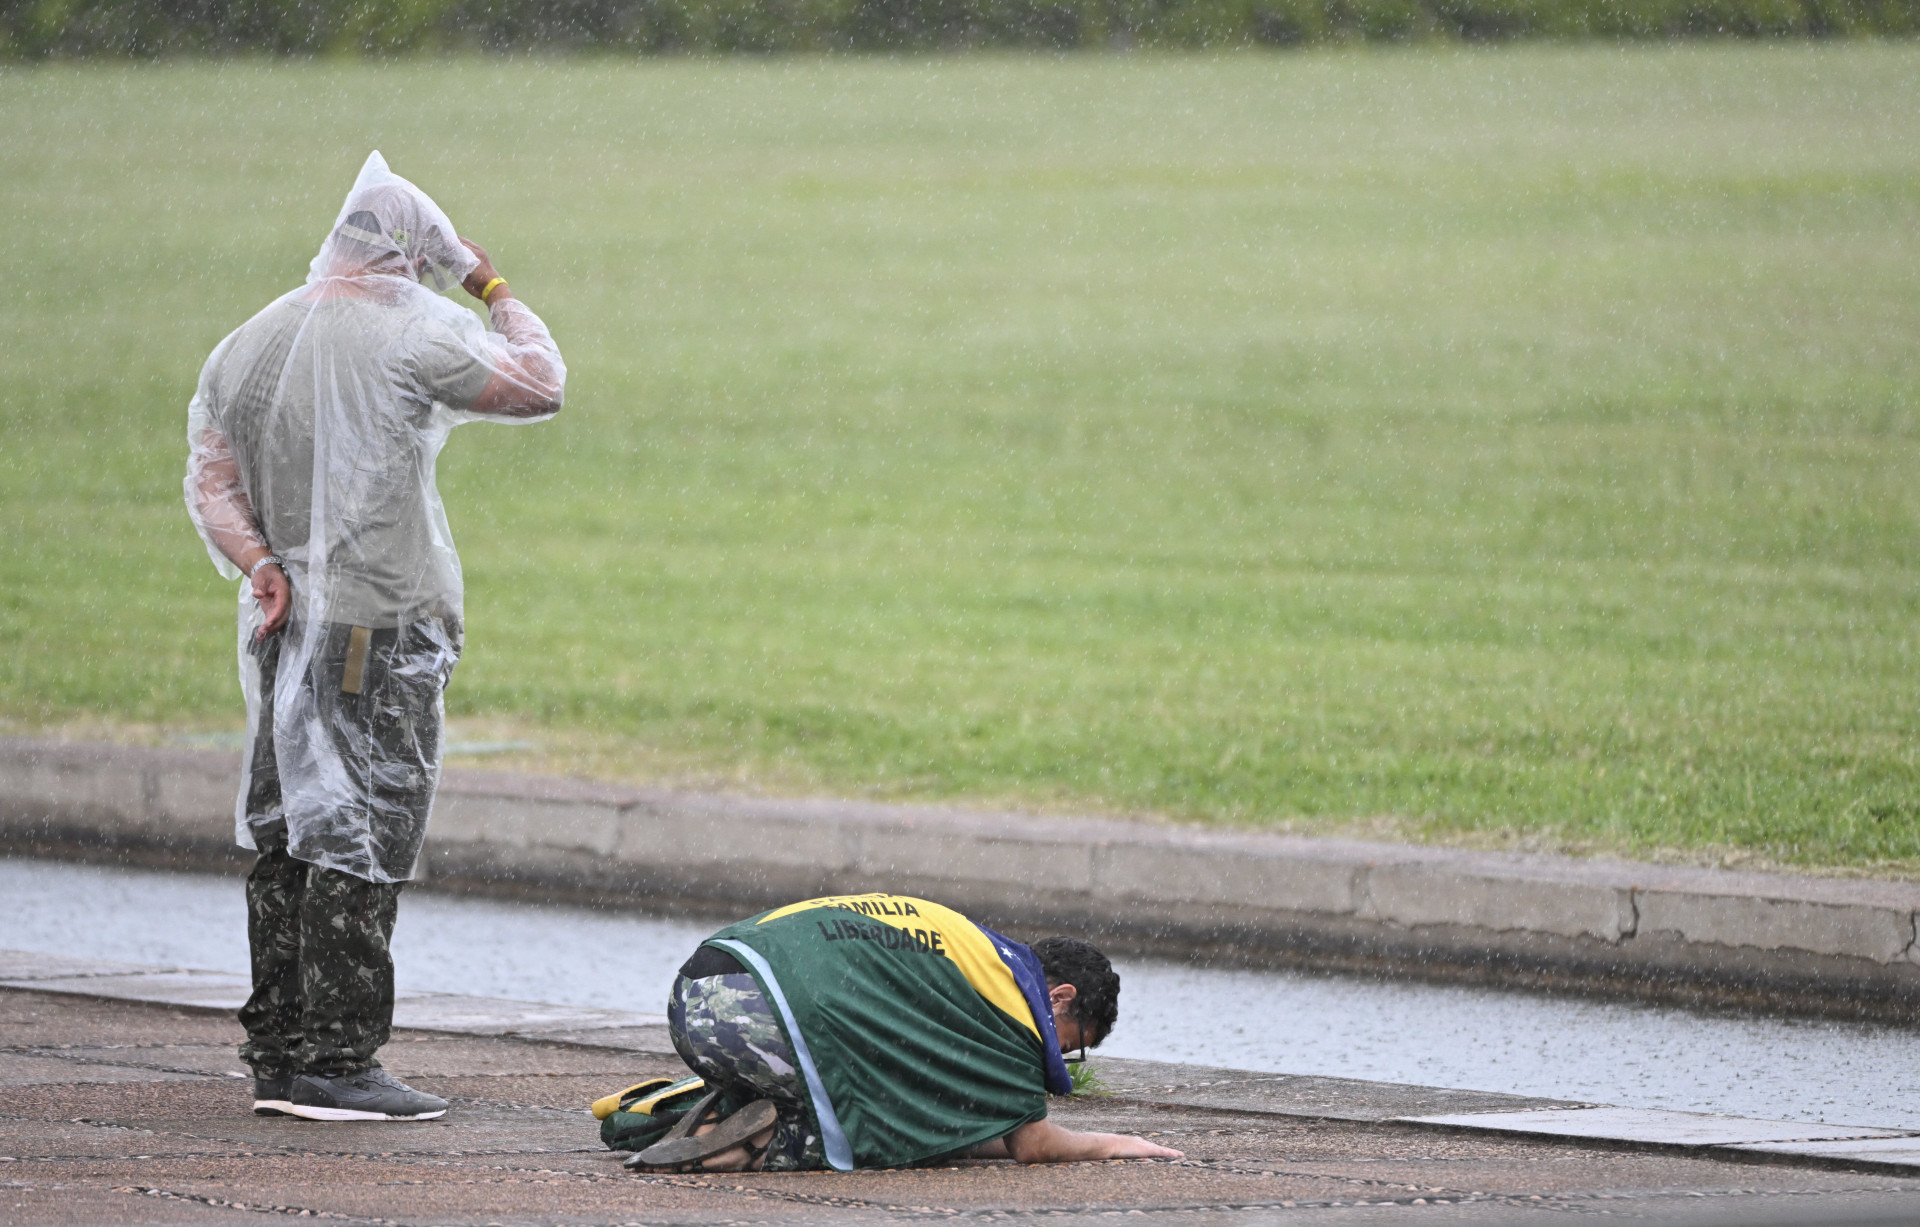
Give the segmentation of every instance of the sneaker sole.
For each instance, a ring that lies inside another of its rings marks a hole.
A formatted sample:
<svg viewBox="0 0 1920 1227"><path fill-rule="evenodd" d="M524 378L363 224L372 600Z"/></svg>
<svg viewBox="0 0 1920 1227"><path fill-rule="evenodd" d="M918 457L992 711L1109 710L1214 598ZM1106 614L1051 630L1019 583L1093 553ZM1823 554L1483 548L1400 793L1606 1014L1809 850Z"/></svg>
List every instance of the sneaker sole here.
<svg viewBox="0 0 1920 1227"><path fill-rule="evenodd" d="M260 1116L286 1116L292 1114L292 1106L289 1101L282 1099L256 1099L253 1104L253 1113Z"/></svg>
<svg viewBox="0 0 1920 1227"><path fill-rule="evenodd" d="M290 1115L309 1120L334 1122L345 1121L414 1121L433 1120L445 1115L447 1108L419 1114L401 1115L362 1110L295 1104L288 1103L286 1111Z"/></svg>

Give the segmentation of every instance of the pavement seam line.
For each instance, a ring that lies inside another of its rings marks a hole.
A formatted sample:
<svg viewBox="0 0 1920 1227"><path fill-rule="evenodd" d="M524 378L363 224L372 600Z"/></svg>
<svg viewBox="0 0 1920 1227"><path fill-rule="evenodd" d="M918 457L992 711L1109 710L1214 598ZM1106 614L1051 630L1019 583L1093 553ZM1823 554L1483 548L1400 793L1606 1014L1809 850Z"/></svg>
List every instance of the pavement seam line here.
<svg viewBox="0 0 1920 1227"><path fill-rule="evenodd" d="M1408 1189L1427 1196L1428 1191L1413 1188L1403 1182L1376 1178L1358 1177L1270 1168L1249 1169L1233 1166L1238 1160L1188 1160L1179 1161L1178 1166L1197 1167L1241 1176L1271 1176L1297 1179L1340 1180L1350 1184L1361 1184L1387 1188ZM1473 1191L1461 1191L1442 1188L1432 1192L1452 1196L1471 1196Z"/></svg>
<svg viewBox="0 0 1920 1227"><path fill-rule="evenodd" d="M38 1056L47 1059L56 1059L79 1065L135 1069L186 1075L198 1078L216 1080L230 1080L225 1073L211 1074L205 1071L129 1060L116 1060L104 1058L92 1058L72 1055L56 1050L39 1050L7 1049L0 1051L8 1055Z"/></svg>
<svg viewBox="0 0 1920 1227"><path fill-rule="evenodd" d="M844 1198L768 1189L760 1186L720 1185L710 1180L678 1180L657 1175L637 1175L636 1178L645 1183L681 1188L734 1194L752 1198L840 1208L885 1210L898 1208L859 1198ZM943 1217L963 1213L957 1210L941 1212Z"/></svg>
<svg viewBox="0 0 1920 1227"><path fill-rule="evenodd" d="M390 1224L395 1220L351 1215L302 1207L271 1205L260 1205L224 1200L205 1195L190 1194L155 1186L115 1186L112 1191L205 1205L209 1207L255 1213L271 1214L383 1225Z"/></svg>

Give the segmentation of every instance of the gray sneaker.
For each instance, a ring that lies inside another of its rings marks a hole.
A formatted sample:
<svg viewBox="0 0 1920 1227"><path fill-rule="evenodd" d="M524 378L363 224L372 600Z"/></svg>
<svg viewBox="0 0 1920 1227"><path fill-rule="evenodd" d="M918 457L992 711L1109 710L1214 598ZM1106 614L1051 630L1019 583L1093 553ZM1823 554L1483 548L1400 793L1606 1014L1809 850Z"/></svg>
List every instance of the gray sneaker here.
<svg viewBox="0 0 1920 1227"><path fill-rule="evenodd" d="M286 1110L296 1117L324 1121L358 1121L429 1120L443 1116L449 1106L446 1100L411 1088L384 1070L376 1067L359 1073L332 1077L299 1074L292 1081Z"/></svg>
<svg viewBox="0 0 1920 1227"><path fill-rule="evenodd" d="M253 1110L256 1115L267 1116L281 1116L291 1113L289 1098L292 1076L264 1077L256 1075L253 1080L254 1090Z"/></svg>

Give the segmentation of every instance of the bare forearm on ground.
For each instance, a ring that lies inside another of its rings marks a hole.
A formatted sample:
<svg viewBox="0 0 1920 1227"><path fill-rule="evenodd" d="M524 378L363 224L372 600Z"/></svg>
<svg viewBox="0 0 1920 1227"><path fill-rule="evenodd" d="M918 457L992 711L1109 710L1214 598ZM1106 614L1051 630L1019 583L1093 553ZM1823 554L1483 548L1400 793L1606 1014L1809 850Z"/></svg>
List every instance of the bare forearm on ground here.
<svg viewBox="0 0 1920 1227"><path fill-rule="evenodd" d="M1087 1133L1068 1130L1044 1119L1017 1128L1000 1142L987 1145L1002 1145L1006 1155L1021 1163L1051 1163L1126 1158L1179 1158L1181 1153L1136 1136L1104 1133ZM978 1157L996 1157L979 1153L987 1148L982 1147L973 1152Z"/></svg>

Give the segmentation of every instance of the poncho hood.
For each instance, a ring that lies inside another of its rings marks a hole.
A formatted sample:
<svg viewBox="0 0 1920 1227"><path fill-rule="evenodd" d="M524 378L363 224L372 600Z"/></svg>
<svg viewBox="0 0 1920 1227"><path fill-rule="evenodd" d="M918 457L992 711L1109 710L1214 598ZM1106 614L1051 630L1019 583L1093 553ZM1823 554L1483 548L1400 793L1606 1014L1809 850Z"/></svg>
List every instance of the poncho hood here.
<svg viewBox="0 0 1920 1227"><path fill-rule="evenodd" d="M310 264L309 285L330 277L356 275L366 272L404 276L444 293L461 283L479 261L460 241L453 223L433 199L411 182L393 173L377 149L366 159L327 238Z"/></svg>

